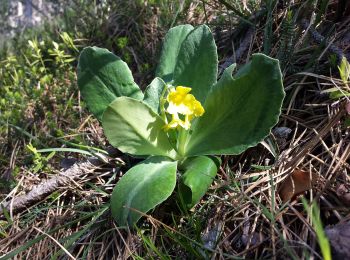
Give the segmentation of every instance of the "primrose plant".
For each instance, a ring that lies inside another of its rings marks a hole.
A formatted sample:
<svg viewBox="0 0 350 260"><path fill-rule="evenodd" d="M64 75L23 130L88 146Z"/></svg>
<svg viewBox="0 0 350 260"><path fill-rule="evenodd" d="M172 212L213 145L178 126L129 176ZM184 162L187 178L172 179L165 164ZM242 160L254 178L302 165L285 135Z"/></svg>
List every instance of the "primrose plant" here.
<svg viewBox="0 0 350 260"><path fill-rule="evenodd" d="M101 121L106 137L112 145L125 153L136 156L143 156L145 160L128 170L117 183L111 198L111 207L112 215L120 226L134 225L142 215L170 197L176 187L181 205L191 208L201 199L215 178L220 162L216 155L229 155L240 154L248 148L256 145L264 139L278 120L284 95L281 74L278 61L262 54L257 54L233 76L234 64L227 68L218 80L218 62L217 49L212 35L208 27L204 25L195 28L190 25L181 25L173 28L166 34L155 78L143 93L134 81L133 77L126 63L107 50L95 47L85 48L80 55L78 67L78 83L83 97L90 111Z"/></svg>

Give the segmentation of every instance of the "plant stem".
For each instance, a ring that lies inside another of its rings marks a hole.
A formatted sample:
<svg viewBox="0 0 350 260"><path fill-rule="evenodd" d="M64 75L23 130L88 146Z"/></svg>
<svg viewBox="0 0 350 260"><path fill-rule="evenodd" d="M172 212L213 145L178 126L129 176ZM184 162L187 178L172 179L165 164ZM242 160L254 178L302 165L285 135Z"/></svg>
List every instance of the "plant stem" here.
<svg viewBox="0 0 350 260"><path fill-rule="evenodd" d="M178 149L177 149L180 156L184 156L185 154L185 147L188 134L188 131L184 129L182 129L179 131L178 138Z"/></svg>
<svg viewBox="0 0 350 260"><path fill-rule="evenodd" d="M169 85L165 83L164 83L164 81L162 82L166 85L165 86L162 91L160 98L160 112L161 116L165 123L167 123L167 118L165 112L165 107L166 99L164 97L166 93L167 89L168 91Z"/></svg>

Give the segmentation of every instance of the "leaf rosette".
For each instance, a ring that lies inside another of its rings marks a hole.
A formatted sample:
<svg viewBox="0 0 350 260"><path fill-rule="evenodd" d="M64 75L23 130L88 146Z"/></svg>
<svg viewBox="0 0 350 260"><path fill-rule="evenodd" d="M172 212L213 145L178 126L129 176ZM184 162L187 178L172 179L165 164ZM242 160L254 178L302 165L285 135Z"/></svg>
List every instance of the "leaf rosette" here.
<svg viewBox="0 0 350 260"><path fill-rule="evenodd" d="M155 78L143 93L134 81L130 70L120 58L104 49L89 46L81 53L78 66L78 83L84 99L92 113L101 121L107 138L111 144L122 151L131 155L148 157L147 159L130 169L116 185L111 198L112 214L120 226L133 225L139 220L141 211L145 213L167 199L175 189L177 172L181 172L178 192L184 205L189 208L194 206L203 196L215 177L220 163L214 155L224 155L239 154L262 141L278 121L284 96L281 73L278 61L263 54L254 54L250 62L241 67L233 76L234 64L227 68L217 82L218 62L217 49L212 34L207 26L202 25L195 28L190 25L181 25L170 29L165 38Z"/></svg>

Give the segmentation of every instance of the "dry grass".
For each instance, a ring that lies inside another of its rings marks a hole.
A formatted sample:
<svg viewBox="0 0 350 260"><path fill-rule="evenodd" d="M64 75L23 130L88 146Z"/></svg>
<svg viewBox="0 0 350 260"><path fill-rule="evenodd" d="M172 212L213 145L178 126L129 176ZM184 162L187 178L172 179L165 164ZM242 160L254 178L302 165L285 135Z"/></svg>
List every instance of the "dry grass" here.
<svg viewBox="0 0 350 260"><path fill-rule="evenodd" d="M312 189L303 193L311 205L315 200L321 209L321 217L325 226L350 220L350 211L346 201L339 194L338 190L341 185L349 192L350 188L348 159L350 154L349 129L345 125L347 98L333 100L323 91L335 87L341 89L345 87L338 77L337 69L331 69L329 58L334 52L330 47L339 46L343 52L347 53L349 46L346 42L350 33L347 25L348 19L341 20L337 25L338 31L320 44L315 37L312 25L305 29L298 17L292 28L291 40L296 46L283 63L284 83L287 95L277 131L268 138L265 143L238 156L225 156L217 178L205 198L190 213L182 212L170 202L158 208L151 216L147 214L137 230L120 230L111 219L108 208L109 196L116 181L136 161L122 154L114 155L121 160L108 160L91 173L82 176L79 180L71 182L40 202L19 213L10 213L1 220L0 225L3 238L0 243L0 255L27 245L23 250L19 250L14 259L48 259L56 253L59 258L83 259L126 259L130 258L227 259L231 258L302 259L312 256L317 259L322 258L311 219L298 196L283 204L279 194L280 185L296 170L301 170L312 176ZM256 28L246 27L242 28L238 18L219 1L193 3L189 7L187 20L194 23L206 21L216 25L214 29L217 38L223 68L228 60L243 64L255 52L263 51L266 17L253 14L251 20L256 24ZM50 177L50 173L42 172L38 177L23 166L17 178L17 187L7 194L7 199L12 199L41 180ZM275 10L273 18L273 34L275 38L271 43L271 55L278 56L283 45L282 33L288 5ZM83 117L81 126L75 130L77 134L88 134L93 143L104 143L98 125L90 117ZM159 39L165 30L159 32L155 15L144 28L146 39ZM328 11L318 29L325 31L329 28L327 20L335 19L336 2L331 2ZM307 10L305 5L298 3L290 6L289 10L300 10L302 18L309 20L313 10ZM16 154L20 146L20 142L14 147L9 164L16 164ZM206 8L205 16L196 13L196 8L204 3ZM155 54L157 46L149 40L150 48ZM290 134L281 134L282 127L290 130ZM225 22L218 26L219 15ZM120 161L125 161L127 166L120 166Z"/></svg>

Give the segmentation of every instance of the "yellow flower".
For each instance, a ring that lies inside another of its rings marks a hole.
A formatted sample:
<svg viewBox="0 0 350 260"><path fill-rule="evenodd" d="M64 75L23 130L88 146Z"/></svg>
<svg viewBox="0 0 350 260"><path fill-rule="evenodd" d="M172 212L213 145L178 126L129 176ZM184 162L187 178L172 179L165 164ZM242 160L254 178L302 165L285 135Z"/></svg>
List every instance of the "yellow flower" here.
<svg viewBox="0 0 350 260"><path fill-rule="evenodd" d="M192 88L181 86L177 86L175 90L171 88L171 90L167 97L168 106L166 112L172 115L172 121L164 126L165 130L173 129L177 128L177 129L181 127L187 130L191 127L190 121L195 117L198 117L203 115L205 111L200 102L191 94L189 94ZM179 115L183 115L184 120L181 119Z"/></svg>
<svg viewBox="0 0 350 260"><path fill-rule="evenodd" d="M190 128L190 124L189 120L186 120L184 121L179 118L177 114L173 114L172 116L172 120L167 124L164 127L165 130L167 131L171 129L179 129L181 127L187 130Z"/></svg>

